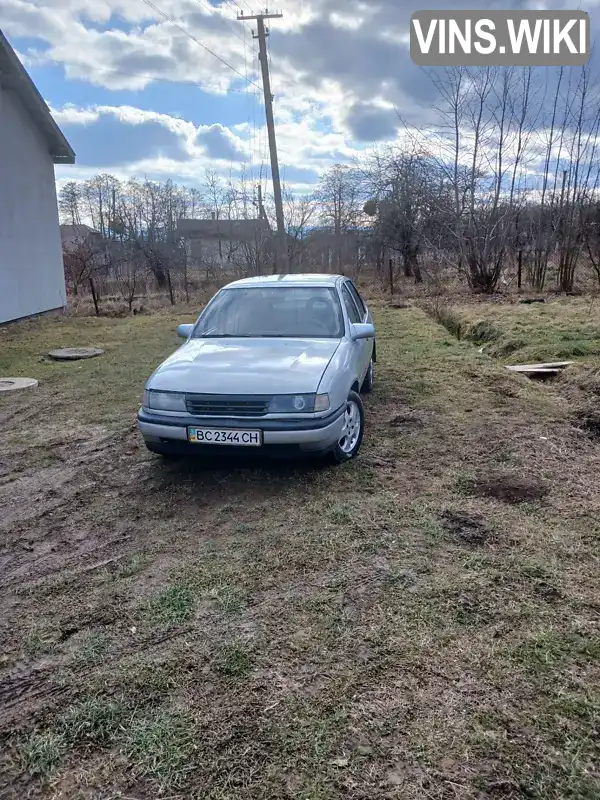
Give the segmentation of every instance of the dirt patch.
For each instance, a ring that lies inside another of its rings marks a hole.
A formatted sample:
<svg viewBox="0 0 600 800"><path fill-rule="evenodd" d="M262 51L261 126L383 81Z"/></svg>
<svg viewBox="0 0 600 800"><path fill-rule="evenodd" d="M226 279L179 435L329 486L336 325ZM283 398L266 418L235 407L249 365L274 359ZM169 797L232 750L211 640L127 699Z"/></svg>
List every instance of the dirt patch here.
<svg viewBox="0 0 600 800"><path fill-rule="evenodd" d="M479 497L489 497L511 505L541 501L548 493L550 488L541 481L533 477L529 477L514 473L494 473L485 476L477 477L465 481L463 487L467 493Z"/></svg>
<svg viewBox="0 0 600 800"><path fill-rule="evenodd" d="M600 440L600 411L593 410L589 410L582 413L575 418L575 424L591 438L595 440Z"/></svg>
<svg viewBox="0 0 600 800"><path fill-rule="evenodd" d="M388 425L393 429L399 429L405 433L410 433L419 431L425 426L425 422L421 415L411 411L405 411L395 415L388 421Z"/></svg>
<svg viewBox="0 0 600 800"><path fill-rule="evenodd" d="M563 593L555 586L543 580L539 580L534 582L533 590L536 595L549 602L555 602L563 598Z"/></svg>
<svg viewBox="0 0 600 800"><path fill-rule="evenodd" d="M447 511L443 513L441 518L442 526L452 539L462 544L474 547L485 545L492 538L492 534L486 525L482 517L461 512L455 512Z"/></svg>
<svg viewBox="0 0 600 800"><path fill-rule="evenodd" d="M520 386L516 381L508 379L500 375L491 375L489 381L490 388L494 393L507 398L516 398L520 396Z"/></svg>
<svg viewBox="0 0 600 800"><path fill-rule="evenodd" d="M81 490L80 476L76 469L62 466L43 469L32 475L20 477L0 488L0 505L5 509L0 522L0 531L7 531L18 523L24 523L40 517L52 510L63 505L66 500L72 497Z"/></svg>

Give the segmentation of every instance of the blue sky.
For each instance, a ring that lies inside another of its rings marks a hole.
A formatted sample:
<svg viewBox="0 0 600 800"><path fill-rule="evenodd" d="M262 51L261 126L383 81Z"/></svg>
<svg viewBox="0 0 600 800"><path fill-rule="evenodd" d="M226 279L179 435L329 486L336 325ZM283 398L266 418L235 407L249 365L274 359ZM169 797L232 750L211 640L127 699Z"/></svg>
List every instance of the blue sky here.
<svg viewBox="0 0 600 800"><path fill-rule="evenodd" d="M0 0L2 26L76 152L77 165L57 168L57 180L83 179L99 172L111 172L122 178L134 175L201 185L206 169L256 182L268 178L268 154L256 48L250 24L237 21L235 0L151 0L157 11L141 0ZM425 0L278 0L284 16L271 22L270 50L279 148L283 175L290 190L309 192L325 169L335 162L349 162L374 146L392 143L402 136L400 117L422 127L434 121L435 91L426 73L413 65L408 54L408 22L413 11L433 5ZM528 0L486 1L438 2L439 8L458 7L493 8L574 7L570 2ZM596 18L597 0L579 4ZM257 0L242 3L245 14L257 9ZM201 45L220 55L225 65Z"/></svg>

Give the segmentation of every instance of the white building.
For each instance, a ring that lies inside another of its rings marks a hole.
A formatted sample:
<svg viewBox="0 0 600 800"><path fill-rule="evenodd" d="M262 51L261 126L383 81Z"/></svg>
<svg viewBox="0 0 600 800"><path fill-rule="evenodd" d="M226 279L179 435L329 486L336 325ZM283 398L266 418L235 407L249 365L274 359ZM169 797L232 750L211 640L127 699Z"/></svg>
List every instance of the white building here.
<svg viewBox="0 0 600 800"><path fill-rule="evenodd" d="M0 30L0 324L9 321L64 307L66 303L66 294L54 170L54 163L74 164L74 152L53 119L47 106L7 40Z"/></svg>

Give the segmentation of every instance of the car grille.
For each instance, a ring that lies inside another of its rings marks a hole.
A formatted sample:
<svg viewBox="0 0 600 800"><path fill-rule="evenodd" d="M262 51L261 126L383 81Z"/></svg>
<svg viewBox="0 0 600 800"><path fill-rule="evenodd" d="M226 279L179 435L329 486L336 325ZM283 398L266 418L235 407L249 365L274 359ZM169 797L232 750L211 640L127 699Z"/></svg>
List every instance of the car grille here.
<svg viewBox="0 0 600 800"><path fill-rule="evenodd" d="M187 394L186 399L186 405L188 413L195 416L234 417L257 417L264 416L268 413L269 405L271 398L266 396L246 397L242 396L192 395Z"/></svg>

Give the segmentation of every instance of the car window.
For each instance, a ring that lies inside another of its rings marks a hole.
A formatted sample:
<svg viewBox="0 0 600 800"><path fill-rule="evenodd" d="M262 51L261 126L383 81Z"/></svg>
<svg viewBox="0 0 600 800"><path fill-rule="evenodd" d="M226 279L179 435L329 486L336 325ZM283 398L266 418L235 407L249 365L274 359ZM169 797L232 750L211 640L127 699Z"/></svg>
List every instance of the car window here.
<svg viewBox="0 0 600 800"><path fill-rule="evenodd" d="M342 295L350 321L355 324L361 322L361 316L355 302L352 297L345 283L342 288Z"/></svg>
<svg viewBox="0 0 600 800"><path fill-rule="evenodd" d="M354 284L349 280L346 285L356 304L360 313L362 320L366 313L366 307L359 293Z"/></svg>
<svg viewBox="0 0 600 800"><path fill-rule="evenodd" d="M326 287L241 287L221 290L202 313L192 334L192 338L219 338L228 337L261 338L342 338L344 326L341 307L337 293L334 289Z"/></svg>

